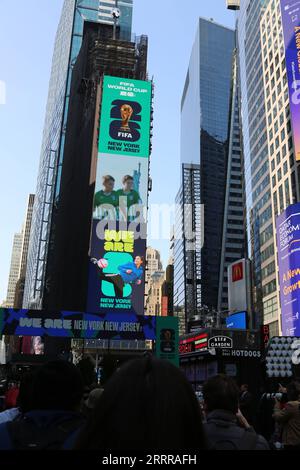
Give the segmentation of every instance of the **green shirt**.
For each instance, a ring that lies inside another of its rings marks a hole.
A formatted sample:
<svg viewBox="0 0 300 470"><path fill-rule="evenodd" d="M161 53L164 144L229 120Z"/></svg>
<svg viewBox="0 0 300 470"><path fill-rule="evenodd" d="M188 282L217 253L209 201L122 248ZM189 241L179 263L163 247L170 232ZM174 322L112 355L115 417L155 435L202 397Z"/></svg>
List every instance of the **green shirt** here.
<svg viewBox="0 0 300 470"><path fill-rule="evenodd" d="M127 208L128 208L136 204L140 204L141 202L141 200L138 192L134 190L130 191L129 193L125 193L124 190L121 189L117 191L118 198L121 197L126 197L127 199Z"/></svg>
<svg viewBox="0 0 300 470"><path fill-rule="evenodd" d="M94 201L94 217L101 220L105 219L108 220L115 220L117 217L118 211L117 213L118 207L118 196L116 191L113 191L107 195L102 189L95 194ZM113 209L109 210L107 207L103 207L103 205L110 205Z"/></svg>
<svg viewBox="0 0 300 470"><path fill-rule="evenodd" d="M106 194L102 189L95 194L94 203L94 209L99 206L106 204L112 205L114 207L118 207L118 196L116 191L113 191L108 194Z"/></svg>

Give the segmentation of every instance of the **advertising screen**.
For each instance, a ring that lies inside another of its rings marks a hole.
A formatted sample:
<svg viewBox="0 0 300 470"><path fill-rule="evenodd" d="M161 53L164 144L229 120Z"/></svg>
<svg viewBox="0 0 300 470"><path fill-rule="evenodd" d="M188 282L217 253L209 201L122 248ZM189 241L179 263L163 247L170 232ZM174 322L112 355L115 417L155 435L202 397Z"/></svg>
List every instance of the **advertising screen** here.
<svg viewBox="0 0 300 470"><path fill-rule="evenodd" d="M234 329L246 329L247 327L247 313L245 312L239 312L226 318L226 324L227 328Z"/></svg>
<svg viewBox="0 0 300 470"><path fill-rule="evenodd" d="M29 336L35 336L39 338L49 337L96 339L135 340L156 340L156 317L138 316L127 312L120 314L111 313L103 314L95 314L88 312L72 312L63 311L49 312L34 310L17 310L0 308L0 334L6 335Z"/></svg>
<svg viewBox="0 0 300 470"><path fill-rule="evenodd" d="M108 312L127 312L143 315L144 311L145 262L144 257L146 249L146 240L139 237L135 239L138 229L135 224L126 225L126 229L117 224L117 229L110 229L101 222L93 221L93 229L90 256L88 299L87 311L103 313Z"/></svg>
<svg viewBox="0 0 300 470"><path fill-rule="evenodd" d="M89 276L87 310L96 313L129 313L144 315L144 291L145 275L146 231L148 195L152 86L151 82L104 76L103 81L99 131L99 140L93 212L93 219L89 259Z"/></svg>
<svg viewBox="0 0 300 470"><path fill-rule="evenodd" d="M300 336L300 203L289 206L277 219L277 244L278 256L279 276L282 323L282 334L285 336Z"/></svg>
<svg viewBox="0 0 300 470"><path fill-rule="evenodd" d="M151 111L152 87L151 82L127 79L109 76L105 76L103 83L103 93L100 124L99 153L103 153L148 158L149 152L150 115Z"/></svg>
<svg viewBox="0 0 300 470"><path fill-rule="evenodd" d="M290 110L293 133L296 160L300 162L300 58L300 2L289 0L280 0L281 6L282 24L284 37L285 47L286 67L288 84L290 101Z"/></svg>

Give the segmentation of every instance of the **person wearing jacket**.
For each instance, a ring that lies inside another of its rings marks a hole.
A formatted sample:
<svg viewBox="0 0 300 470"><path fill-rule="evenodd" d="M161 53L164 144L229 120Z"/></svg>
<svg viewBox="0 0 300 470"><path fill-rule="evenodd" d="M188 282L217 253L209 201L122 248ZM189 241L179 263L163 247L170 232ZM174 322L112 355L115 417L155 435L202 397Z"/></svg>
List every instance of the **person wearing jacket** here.
<svg viewBox="0 0 300 470"><path fill-rule="evenodd" d="M114 285L116 297L123 297L123 289L125 284L134 284L139 285L142 283L142 279L144 271L143 266L144 262L144 258L141 256L136 256L134 262L129 262L123 265L118 266L119 274L104 274L101 268L99 267L98 260L94 258L91 259L91 262L97 266L98 270L98 274L100 279L111 283Z"/></svg>
<svg viewBox="0 0 300 470"><path fill-rule="evenodd" d="M71 448L79 430L85 422L84 417L79 413L83 392L83 382L80 373L73 364L63 361L53 361L43 365L35 374L32 385L32 398L29 410L14 420L0 425L0 450L44 450L67 449Z"/></svg>
<svg viewBox="0 0 300 470"><path fill-rule="evenodd" d="M206 415L206 422L204 427L209 444L209 450L270 450L267 441L261 436L255 433L254 429L250 426L246 419L239 410L239 390L236 384L230 377L220 374L208 380L203 387L204 407Z"/></svg>
<svg viewBox="0 0 300 470"><path fill-rule="evenodd" d="M286 389L288 402L282 407L280 401L276 400L273 414L274 421L282 426L282 442L285 450L300 450L300 382L294 381L288 385Z"/></svg>

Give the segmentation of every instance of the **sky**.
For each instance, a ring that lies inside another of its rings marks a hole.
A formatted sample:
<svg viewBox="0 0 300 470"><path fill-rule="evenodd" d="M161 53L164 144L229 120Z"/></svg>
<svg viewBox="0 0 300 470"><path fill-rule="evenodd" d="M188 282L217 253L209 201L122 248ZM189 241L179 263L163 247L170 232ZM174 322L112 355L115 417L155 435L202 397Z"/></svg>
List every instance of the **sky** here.
<svg viewBox="0 0 300 470"><path fill-rule="evenodd" d="M52 57L55 35L64 0L31 0L15 2L0 1L0 92L5 82L5 105L0 96L0 304L6 297L12 245L14 233L20 231L24 220L28 194L35 193ZM196 31L198 17L203 16L230 27L234 27L235 17L232 12L226 10L225 0L184 0L134 0L133 32L138 35L147 34L149 39L148 71L155 84L153 152L151 158L151 175L153 182L153 190L150 197L150 204L173 204L179 187L180 175L180 103L190 55ZM149 239L149 244L160 250L165 265L169 256L169 240Z"/></svg>

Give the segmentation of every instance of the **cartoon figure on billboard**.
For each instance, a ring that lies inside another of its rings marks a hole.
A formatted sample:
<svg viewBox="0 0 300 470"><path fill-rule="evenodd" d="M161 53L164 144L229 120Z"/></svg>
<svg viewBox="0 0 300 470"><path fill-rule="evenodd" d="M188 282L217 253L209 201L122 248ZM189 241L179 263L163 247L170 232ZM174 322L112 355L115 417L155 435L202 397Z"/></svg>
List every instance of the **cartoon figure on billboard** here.
<svg viewBox="0 0 300 470"><path fill-rule="evenodd" d="M104 258L97 260L96 258L92 258L90 261L98 267L98 274L99 278L113 284L115 292L115 297L124 297L123 289L126 284L137 285L141 285L144 271L143 264L144 266L144 258L141 256L136 256L133 262L129 262L125 264L118 266L119 273L113 273L111 274L107 273L103 273L103 269L108 268L108 261Z"/></svg>
<svg viewBox="0 0 300 470"><path fill-rule="evenodd" d="M125 103L125 104L122 105L120 109L122 121L122 125L120 129L121 131L126 132L130 132L131 130L129 126L129 122L131 118L133 113L133 109L130 105Z"/></svg>

